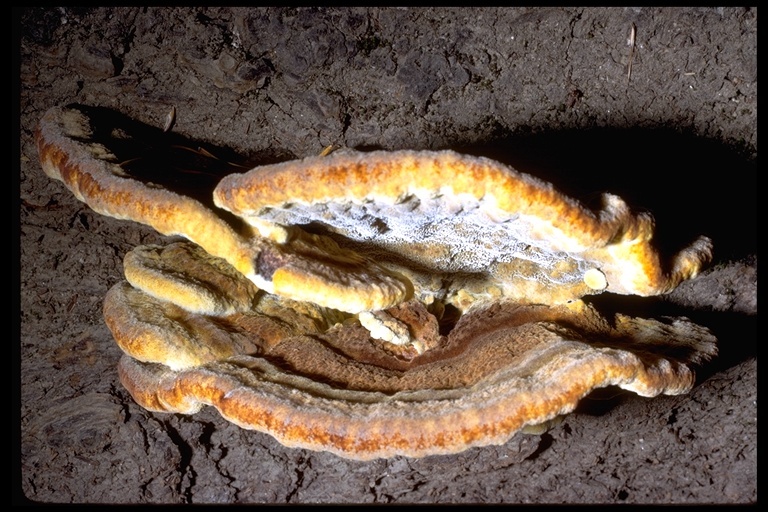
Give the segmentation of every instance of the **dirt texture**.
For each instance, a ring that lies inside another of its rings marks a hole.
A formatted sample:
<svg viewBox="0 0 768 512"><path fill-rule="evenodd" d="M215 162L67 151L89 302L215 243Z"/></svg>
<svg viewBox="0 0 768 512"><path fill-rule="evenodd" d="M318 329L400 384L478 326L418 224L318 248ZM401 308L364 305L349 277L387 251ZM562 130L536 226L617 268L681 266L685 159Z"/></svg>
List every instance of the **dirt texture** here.
<svg viewBox="0 0 768 512"><path fill-rule="evenodd" d="M748 503L757 501L756 294L757 8L129 8L30 8L14 12L20 60L19 231L20 388L17 499L36 502L73 503ZM121 354L102 319L102 302L108 289L122 278L122 257L134 246L168 240L146 227L97 215L41 170L34 141L35 124L49 107L73 102L107 107L153 126L162 126L171 107L177 108L173 131L260 164L319 154L328 144L361 149L451 149L488 156L555 183L562 190L594 206L602 191L616 192L636 208L650 210L656 218L659 244L673 252L703 233L714 240L716 255L711 268L663 299L602 297L604 303L639 316L684 315L712 330L719 340L720 356L698 370L698 384L688 395L647 399L612 390L589 397L577 411L542 435L517 435L504 446L471 449L458 455L354 462L324 453L285 448L267 435L230 425L209 407L193 416L150 413L135 404L118 380L116 365ZM627 43L633 26L636 31L634 48Z"/></svg>

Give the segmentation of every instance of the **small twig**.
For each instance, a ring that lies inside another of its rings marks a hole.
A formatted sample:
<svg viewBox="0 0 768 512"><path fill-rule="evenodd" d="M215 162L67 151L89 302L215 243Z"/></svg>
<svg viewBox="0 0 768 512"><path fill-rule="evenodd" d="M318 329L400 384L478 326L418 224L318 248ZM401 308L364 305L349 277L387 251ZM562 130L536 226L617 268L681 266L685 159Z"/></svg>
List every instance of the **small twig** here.
<svg viewBox="0 0 768 512"><path fill-rule="evenodd" d="M41 209L46 211L58 209L64 207L57 203L54 199L50 199L45 205L40 205L28 202L24 199L21 199L21 204L25 207L32 210L36 210Z"/></svg>
<svg viewBox="0 0 768 512"><path fill-rule="evenodd" d="M172 106L168 114L167 114L164 127L163 132L169 132L172 128L175 123L176 117L176 111L175 106Z"/></svg>
<svg viewBox="0 0 768 512"><path fill-rule="evenodd" d="M636 27L634 23L631 24L630 35L628 40L628 44L630 47L630 52L628 62L627 77L627 81L631 80L632 66L633 60L636 42Z"/></svg>
<svg viewBox="0 0 768 512"><path fill-rule="evenodd" d="M67 305L66 309L67 313L70 313L74 307L76 303L78 298L78 294L76 293L70 300Z"/></svg>
<svg viewBox="0 0 768 512"><path fill-rule="evenodd" d="M334 144L330 144L321 151L319 156L323 157L328 155L330 154L337 149L338 149L338 146Z"/></svg>

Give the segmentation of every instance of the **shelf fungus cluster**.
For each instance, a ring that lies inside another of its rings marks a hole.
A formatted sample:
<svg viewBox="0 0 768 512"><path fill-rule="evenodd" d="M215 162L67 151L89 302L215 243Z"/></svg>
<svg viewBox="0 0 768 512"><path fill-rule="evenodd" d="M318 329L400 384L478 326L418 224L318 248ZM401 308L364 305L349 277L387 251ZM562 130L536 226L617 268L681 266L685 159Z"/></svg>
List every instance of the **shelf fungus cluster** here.
<svg viewBox="0 0 768 512"><path fill-rule="evenodd" d="M124 260L125 279L107 293L104 318L124 354L119 364L120 379L138 403L150 410L190 414L209 404L234 424L268 433L286 446L328 451L352 459L456 453L472 447L504 443L517 432L574 410L579 400L597 388L615 386L647 396L688 392L694 382L693 366L716 354L715 340L707 330L683 318L639 319L616 313L605 314L583 297L604 292L645 296L667 293L711 260L711 241L703 237L664 262L652 244L653 218L632 212L619 197L606 194L597 212L558 192L552 185L491 160L444 151L343 152L232 172L208 180L201 190L190 186L200 173L184 171L170 179L171 166L152 158L155 142L171 135L97 108L74 105L47 111L36 132L42 168L98 213L145 224L166 235L181 235L166 245L138 246ZM208 152L188 151L216 163Z"/></svg>

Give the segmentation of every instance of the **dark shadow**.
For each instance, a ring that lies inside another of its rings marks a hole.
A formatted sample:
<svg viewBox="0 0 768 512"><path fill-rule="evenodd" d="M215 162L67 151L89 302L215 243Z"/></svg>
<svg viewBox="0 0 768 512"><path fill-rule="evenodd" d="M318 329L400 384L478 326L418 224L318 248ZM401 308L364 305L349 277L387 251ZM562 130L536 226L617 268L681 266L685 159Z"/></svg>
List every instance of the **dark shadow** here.
<svg viewBox="0 0 768 512"><path fill-rule="evenodd" d="M600 209L600 196L604 191L620 195L635 211L648 210L656 217L657 228L655 240L665 260L701 235L710 236L714 241L717 260L739 259L756 252L757 213L756 164L740 151L717 142L682 134L674 130L606 129L568 130L517 136L502 134L483 144L456 144L451 148L464 153L491 158L552 183L561 191L595 210ZM131 178L144 182L151 182L183 195L190 196L213 209L212 192L217 183L228 174L287 159L284 154L242 156L229 148L198 141L136 121L111 109L77 105L92 121L93 139L108 147ZM657 298L642 298L603 294L588 299L610 318L616 312L643 318L684 316L711 329L721 342L719 356L714 364L706 365L708 374L756 355L756 318L737 314L689 310ZM238 218L217 209L233 225L241 222Z"/></svg>
<svg viewBox="0 0 768 512"><path fill-rule="evenodd" d="M83 112L89 119L91 132L82 142L98 142L115 155L116 161L129 178L145 183L151 183L184 196L192 197L207 207L213 209L232 225L239 225L241 221L227 212L219 209L213 204L213 189L225 175L245 172L255 166L279 162L281 158L271 155L253 155L246 157L229 148L192 139L171 131L165 131L160 127L148 125L109 108L72 104L67 106Z"/></svg>
<svg viewBox="0 0 768 512"><path fill-rule="evenodd" d="M744 148L688 134L675 129L615 128L557 130L533 134L512 134L499 129L490 141L482 143L458 143L449 148L463 153L490 158L554 184L557 189L596 211L601 207L600 195L605 192L620 195L634 211L649 211L656 220L655 243L665 262L701 235L709 236L714 242L714 262L741 260L757 253L757 163ZM634 317L657 318L665 316L684 316L709 329L718 339L718 356L696 369L699 382L720 371L757 356L757 317L743 314L681 307L666 301L662 297L648 298L603 294L588 299L607 315L618 312ZM591 398L582 403L599 403L599 409L609 409L624 395L620 392L608 400Z"/></svg>
<svg viewBox="0 0 768 512"><path fill-rule="evenodd" d="M600 197L603 192L613 193L623 198L634 211L650 211L656 219L656 242L663 253L670 254L678 251L701 235L709 236L714 242L716 260L739 259L757 250L757 163L740 148L670 129L621 129L601 128L555 131L526 135L499 134L484 144L456 144L451 148L463 153L489 157L554 184L557 189L596 210L600 208Z"/></svg>
<svg viewBox="0 0 768 512"><path fill-rule="evenodd" d="M617 313L633 317L660 319L666 317L686 317L696 324L706 327L718 340L718 354L710 361L696 368L697 380L701 382L716 372L729 368L746 360L757 356L757 317L739 313L687 308L668 301L662 297L641 297L610 294L601 294L585 299L610 319Z"/></svg>
<svg viewBox="0 0 768 512"><path fill-rule="evenodd" d="M458 142L451 148L464 153L491 158L552 183L561 191L595 210L599 210L601 193L608 192L619 195L636 211L650 210L656 220L656 244L665 256L675 253L703 234L714 240L716 260L739 259L757 251L757 176L756 161L748 159L740 150L713 141L682 134L674 130L604 129L555 131L530 135L499 135L486 143L464 144ZM277 152L244 156L228 148L198 141L136 121L111 109L77 105L93 119L93 138L110 148L133 178L158 184L212 207L211 191L222 177L233 172L243 172L257 165L265 165L290 159L292 155ZM368 146L359 150L374 150L378 147Z"/></svg>
<svg viewBox="0 0 768 512"><path fill-rule="evenodd" d="M627 400L638 396L630 391L624 390L615 385L603 388L596 389L580 400L572 414L581 414L589 416L601 417L619 406Z"/></svg>

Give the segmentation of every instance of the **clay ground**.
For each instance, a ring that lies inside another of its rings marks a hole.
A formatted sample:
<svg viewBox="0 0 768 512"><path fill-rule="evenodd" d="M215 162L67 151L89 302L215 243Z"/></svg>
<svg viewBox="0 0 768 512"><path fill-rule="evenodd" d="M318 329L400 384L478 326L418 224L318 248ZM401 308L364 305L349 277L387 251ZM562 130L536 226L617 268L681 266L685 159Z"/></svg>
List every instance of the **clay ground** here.
<svg viewBox="0 0 768 512"><path fill-rule="evenodd" d="M376 8L334 9L34 8L15 12L20 46L20 169L18 213L20 229L20 389L19 470L15 488L21 499L50 503L378 502L577 503L744 503L757 501L756 253L757 57L757 8L486 8L466 9ZM162 126L172 105L179 114L173 131L261 163L315 155L331 144L362 149L453 149L489 156L546 179L589 204L604 190L620 194L634 207L655 213L661 243L674 250L701 234L712 236L717 251L711 269L665 298L626 302L644 313L686 315L718 336L721 356L698 370L698 385L687 395L647 399L620 392L594 396L559 425L540 435L519 435L503 446L472 449L458 455L353 462L328 454L285 448L266 435L232 426L209 408L193 416L149 413L136 405L117 379L119 352L102 320L101 305L106 291L122 278L121 259L131 247L163 240L149 228L97 215L41 171L33 139L34 127L47 108L72 102L109 107L151 125ZM628 39L632 25L637 30L630 77Z"/></svg>

